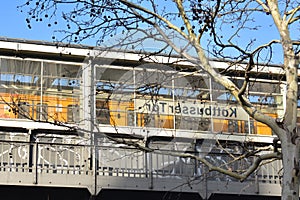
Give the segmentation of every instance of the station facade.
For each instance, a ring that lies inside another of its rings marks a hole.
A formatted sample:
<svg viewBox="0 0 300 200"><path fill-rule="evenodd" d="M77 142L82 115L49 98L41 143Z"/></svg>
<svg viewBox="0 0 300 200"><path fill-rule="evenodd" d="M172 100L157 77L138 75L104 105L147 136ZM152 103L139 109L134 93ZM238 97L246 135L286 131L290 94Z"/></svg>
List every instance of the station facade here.
<svg viewBox="0 0 300 200"><path fill-rule="evenodd" d="M171 58L166 62L167 56L155 56L156 64L146 59L141 60L143 55L132 52L110 51L79 46L67 47L56 44L32 44L24 42L9 41L2 41L4 46L9 45L1 57L1 102L0 106L1 114L0 119L27 119L42 122L73 124L85 124L87 112L92 116L87 118L95 124L105 124L115 126L161 128L172 130L181 130L204 131L244 134L273 135L271 130L264 125L251 119L236 103L235 99L221 86L216 83L200 69L175 57ZM283 74L280 66L268 66L260 65L254 70L248 88L249 100L266 114L279 119L284 109L283 104L284 100L283 95L285 86ZM247 64L242 64L229 68L229 62L211 61L212 65L218 70L227 70L228 77L240 87L243 82L243 70ZM84 102L88 96L90 102Z"/></svg>
<svg viewBox="0 0 300 200"><path fill-rule="evenodd" d="M250 118L227 91L199 68L180 58L163 55L148 57L140 53L119 51L111 49L97 49L87 46L59 44L43 42L0 38L0 119L1 135L0 171L6 178L8 171L16 175L16 180L7 181L12 185L24 185L87 188L89 192L95 196L102 190L113 189L187 192L200 194L201 198L209 198L213 192L231 194L244 193L248 195L269 196L279 196L281 161L275 161L263 167L250 177L250 181L233 189L220 189L232 178L213 172L205 172L205 166L194 160L168 154L168 151L191 152L202 155L212 163L236 170L249 166L251 159L229 164L230 155L223 155L224 151L236 156L245 152L245 146L252 149L271 145L275 137L269 127ZM259 65L252 71L247 91L249 101L265 113L275 118L281 118L284 110L285 80L281 66ZM245 64L232 66L227 61L212 60L211 64L239 86L243 85ZM122 140L131 143L141 143L150 148L166 151L166 153L150 153L122 144ZM63 178L54 178L48 174L71 174L64 183ZM31 173L20 177L20 171ZM247 185L251 188L247 191L241 189ZM268 183L274 186L267 187L261 183ZM192 182L197 187L189 187ZM129 184L123 185L130 180Z"/></svg>

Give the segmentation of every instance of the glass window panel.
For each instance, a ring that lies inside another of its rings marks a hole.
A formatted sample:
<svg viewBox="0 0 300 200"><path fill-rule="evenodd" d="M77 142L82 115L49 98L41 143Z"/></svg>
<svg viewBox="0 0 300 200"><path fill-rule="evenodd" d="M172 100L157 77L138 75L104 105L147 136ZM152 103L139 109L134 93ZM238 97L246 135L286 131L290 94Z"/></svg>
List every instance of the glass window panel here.
<svg viewBox="0 0 300 200"><path fill-rule="evenodd" d="M0 105L0 109L3 113L0 117L3 118L34 118L34 107L40 100L41 71L41 63L36 61L16 59L1 58L0 65L0 88L1 96ZM26 102L26 105L23 103Z"/></svg>
<svg viewBox="0 0 300 200"><path fill-rule="evenodd" d="M271 82L266 82L252 81L254 82L250 82L248 86L248 90L251 92L259 92L271 94L276 93L278 94L281 91L280 82L275 83Z"/></svg>
<svg viewBox="0 0 300 200"><path fill-rule="evenodd" d="M30 108L34 107L31 104L30 106L28 102L18 102L18 109L17 107L18 112L17 112L18 114L18 118L21 119L31 119L31 112Z"/></svg>
<svg viewBox="0 0 300 200"><path fill-rule="evenodd" d="M133 71L128 69L114 68L109 68L106 66L96 66L96 114L97 122L101 124L110 124L118 126L127 126L131 120L131 114L133 109L134 89L134 77Z"/></svg>
<svg viewBox="0 0 300 200"><path fill-rule="evenodd" d="M80 120L79 106L77 105L68 105L67 112L67 122L70 123L78 123Z"/></svg>
<svg viewBox="0 0 300 200"><path fill-rule="evenodd" d="M53 121L74 123L79 121L80 113L79 114L80 106L80 98L82 88L80 88L82 79L81 71L81 67L77 65L68 64L62 63L58 63L44 62L43 65L43 103L48 105L48 120Z"/></svg>
<svg viewBox="0 0 300 200"><path fill-rule="evenodd" d="M36 118L37 120L46 121L48 120L48 104L42 104L38 103L36 106Z"/></svg>
<svg viewBox="0 0 300 200"><path fill-rule="evenodd" d="M108 104L106 101L96 100L96 119L99 124L110 124L110 114Z"/></svg>
<svg viewBox="0 0 300 200"><path fill-rule="evenodd" d="M214 81L213 80L211 84L212 86L212 90L211 88L212 94L212 101L221 103L226 104L234 100L234 99L228 92L225 88L225 87L219 84Z"/></svg>
<svg viewBox="0 0 300 200"><path fill-rule="evenodd" d="M176 120L175 125L176 125L176 129L196 130L203 131L209 131L210 129L210 123L211 119L209 118L194 117L188 116L178 116L180 115L176 116Z"/></svg>

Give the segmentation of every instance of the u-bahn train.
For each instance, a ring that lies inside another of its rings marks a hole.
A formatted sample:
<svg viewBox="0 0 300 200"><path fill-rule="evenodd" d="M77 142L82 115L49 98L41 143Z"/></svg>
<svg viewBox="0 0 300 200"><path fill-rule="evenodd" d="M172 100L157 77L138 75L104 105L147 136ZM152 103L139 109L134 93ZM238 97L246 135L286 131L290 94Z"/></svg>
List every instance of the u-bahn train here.
<svg viewBox="0 0 300 200"><path fill-rule="evenodd" d="M271 129L263 124L247 117L238 118L240 116L230 117L230 115L237 115L237 111L232 109L241 109L232 105L225 107L218 107L210 105L205 107L200 102L198 107L195 103L191 104L186 103L182 104L178 108L179 103L174 104L170 99L164 98L155 102L143 99L124 98L123 100L109 99L107 95L103 95L97 94L95 105L96 111L96 119L98 124L103 124L115 126L129 126L174 129L179 129L199 131L209 131L229 133L254 134L265 135L272 135ZM35 120L42 121L70 123L79 123L81 116L81 103L79 98L75 98L71 96L58 96L44 95L44 96L29 94L22 94L0 93L0 118L14 118ZM265 113L275 118L278 114L274 113Z"/></svg>

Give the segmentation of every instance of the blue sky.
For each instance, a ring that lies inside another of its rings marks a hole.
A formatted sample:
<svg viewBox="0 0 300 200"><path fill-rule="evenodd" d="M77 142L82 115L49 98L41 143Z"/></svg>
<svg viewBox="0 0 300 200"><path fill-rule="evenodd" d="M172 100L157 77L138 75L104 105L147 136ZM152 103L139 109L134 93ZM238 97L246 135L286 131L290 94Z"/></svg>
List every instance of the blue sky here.
<svg viewBox="0 0 300 200"><path fill-rule="evenodd" d="M20 5L26 1L24 0L2 0L0 8L0 36L4 37L15 38L29 39L36 40L44 40L51 41L52 36L52 32L53 30L48 29L46 24L34 24L34 25L33 29L29 29L27 26L25 19L26 19L26 13L21 13L17 8L18 5Z"/></svg>
<svg viewBox="0 0 300 200"><path fill-rule="evenodd" d="M57 27L53 27L49 28L46 23L32 23L32 30L27 27L26 19L27 15L26 12L21 12L21 8L17 10L17 6L19 6L26 2L26 0L2 0L0 8L0 25L1 27L0 32L0 36L2 37L17 38L33 40L37 40L52 41L52 37L55 29L59 28L58 24ZM276 32L275 27L265 26L265 31L259 33L262 35L257 36L257 40L264 40L269 38L276 39ZM91 39L83 43L90 45L95 45L95 40ZM281 57L281 51L274 51L275 57ZM265 25L264 20L259 22Z"/></svg>
<svg viewBox="0 0 300 200"><path fill-rule="evenodd" d="M17 6L21 5L27 1L25 0L2 0L0 8L0 23L1 27L0 32L0 36L15 38L19 38L39 40L46 40L51 41L53 33L55 28L49 28L46 23L31 23L33 29L29 29L25 20L27 16L26 12L20 12L21 8L17 9ZM264 36L269 36L270 32L266 32Z"/></svg>

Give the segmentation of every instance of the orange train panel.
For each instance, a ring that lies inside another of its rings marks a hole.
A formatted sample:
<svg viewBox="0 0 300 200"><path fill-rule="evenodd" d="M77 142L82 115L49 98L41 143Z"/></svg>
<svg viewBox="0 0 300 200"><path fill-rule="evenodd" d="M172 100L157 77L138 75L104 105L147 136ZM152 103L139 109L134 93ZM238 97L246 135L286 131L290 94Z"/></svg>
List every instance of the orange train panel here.
<svg viewBox="0 0 300 200"><path fill-rule="evenodd" d="M133 102L117 102L109 101L108 104L110 112L110 121L111 125L116 126L126 126L129 119L128 112L129 110L133 110Z"/></svg>
<svg viewBox="0 0 300 200"><path fill-rule="evenodd" d="M108 107L110 115L110 124L118 126L134 126L134 120L136 120L136 125L142 127L148 126L149 127L174 129L174 115L163 115L140 113L135 116L138 119L134 119L134 101L108 101ZM37 119L37 113L38 106L41 100L39 95L17 94L0 93L1 97L0 102L0 118L20 118L18 112L14 112L14 109L18 110L17 106L22 106L22 102L29 107L28 112L28 118ZM44 95L42 101L43 105L47 105L47 120L51 121L68 122L68 106L73 105L78 105L80 100L70 97L52 96ZM218 119L213 120L214 131L217 132L244 133L248 133L248 126L245 121ZM253 122L253 126L251 128L251 134L271 135L272 133L271 129L267 126L259 122ZM267 114L273 117L277 117L277 114Z"/></svg>
<svg viewBox="0 0 300 200"><path fill-rule="evenodd" d="M257 134L262 135L272 135L272 131L271 128L270 128L266 125L260 122L255 122L254 124L255 128L256 126ZM274 118L277 118L277 114L267 114L270 116Z"/></svg>
<svg viewBox="0 0 300 200"><path fill-rule="evenodd" d="M0 106L0 118L28 118L36 120L40 102L41 102L40 96L27 94L15 94L1 93ZM50 96L44 95L42 101L44 106L46 106L47 110L43 110L46 112L41 115L46 116L48 121L53 121L66 122L67 120L68 106L71 105L78 104L79 100L74 98L68 97L54 96ZM24 107L22 108L23 105L28 107L25 112L25 109ZM21 114L25 116L19 116L23 109L24 112Z"/></svg>

